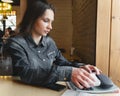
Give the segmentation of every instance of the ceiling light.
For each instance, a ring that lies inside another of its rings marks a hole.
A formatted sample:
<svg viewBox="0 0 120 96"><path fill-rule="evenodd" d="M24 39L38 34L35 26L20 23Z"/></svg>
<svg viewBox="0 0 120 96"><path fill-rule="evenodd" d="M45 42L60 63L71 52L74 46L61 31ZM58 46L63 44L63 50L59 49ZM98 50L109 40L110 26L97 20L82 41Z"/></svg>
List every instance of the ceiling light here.
<svg viewBox="0 0 120 96"><path fill-rule="evenodd" d="M13 3L13 1L11 0L0 0L3 2L9 3Z"/></svg>

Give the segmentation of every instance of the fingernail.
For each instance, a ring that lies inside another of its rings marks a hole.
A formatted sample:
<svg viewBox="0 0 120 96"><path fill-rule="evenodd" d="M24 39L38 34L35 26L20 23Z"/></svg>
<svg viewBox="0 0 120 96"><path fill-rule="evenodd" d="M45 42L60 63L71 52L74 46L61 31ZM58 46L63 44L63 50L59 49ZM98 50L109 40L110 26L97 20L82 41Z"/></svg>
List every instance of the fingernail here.
<svg viewBox="0 0 120 96"><path fill-rule="evenodd" d="M85 88L83 86L79 86L80 90L81 89Z"/></svg>
<svg viewBox="0 0 120 96"><path fill-rule="evenodd" d="M87 86L87 88L90 88L91 87L88 83Z"/></svg>

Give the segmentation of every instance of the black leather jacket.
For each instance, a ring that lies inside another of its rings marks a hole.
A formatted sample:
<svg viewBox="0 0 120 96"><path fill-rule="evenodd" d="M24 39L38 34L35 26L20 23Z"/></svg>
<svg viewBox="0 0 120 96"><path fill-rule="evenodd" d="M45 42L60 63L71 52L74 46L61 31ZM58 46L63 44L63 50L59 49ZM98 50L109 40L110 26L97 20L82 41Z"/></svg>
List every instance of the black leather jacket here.
<svg viewBox="0 0 120 96"><path fill-rule="evenodd" d="M20 36L16 36L9 39L7 45L7 52L9 52L12 58L13 70L13 75L15 75L20 76L21 80L26 83L31 84L44 85L54 83L57 81L71 81L72 63L68 61L63 57L61 53L56 46L55 42L48 36L42 38L41 42L37 46L35 43L31 37L32 36L22 36L18 35Z"/></svg>

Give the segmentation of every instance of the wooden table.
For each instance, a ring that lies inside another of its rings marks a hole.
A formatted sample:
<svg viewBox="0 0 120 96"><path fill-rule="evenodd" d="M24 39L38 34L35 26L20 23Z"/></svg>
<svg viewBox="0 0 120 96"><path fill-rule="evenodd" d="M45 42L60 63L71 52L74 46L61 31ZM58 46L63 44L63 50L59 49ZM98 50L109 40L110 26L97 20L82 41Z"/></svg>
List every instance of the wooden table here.
<svg viewBox="0 0 120 96"><path fill-rule="evenodd" d="M63 94L65 90L59 92L55 91L45 88L39 87L28 85L18 82L17 82L13 80L12 81L12 77L4 77L0 76L0 96L61 96ZM102 94L96 96L120 96L120 94L114 93L116 94Z"/></svg>

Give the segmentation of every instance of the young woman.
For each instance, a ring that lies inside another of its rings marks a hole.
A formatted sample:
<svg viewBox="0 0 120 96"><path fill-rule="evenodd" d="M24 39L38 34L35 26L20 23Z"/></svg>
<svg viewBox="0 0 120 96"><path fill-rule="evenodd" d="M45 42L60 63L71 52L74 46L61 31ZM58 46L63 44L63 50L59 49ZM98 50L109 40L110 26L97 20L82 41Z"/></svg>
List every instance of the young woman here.
<svg viewBox="0 0 120 96"><path fill-rule="evenodd" d="M58 81L71 81L78 87L82 89L83 88L88 88L92 86L94 86L94 78L91 77L90 72L94 71L96 74L100 74L100 73L99 69L94 66L90 65L87 65L81 66L81 64L73 64L65 59L62 55L60 51L58 49L55 43L52 38L48 35L49 33L52 29L52 23L54 20L54 16L55 12L53 6L47 3L42 2L39 0L37 0L34 2L27 8L25 13L23 19L17 29L18 34L8 40L8 50L12 58L13 68L13 75L20 76L21 80L22 81L29 84L41 85L42 86L47 86L51 84L55 84Z"/></svg>

